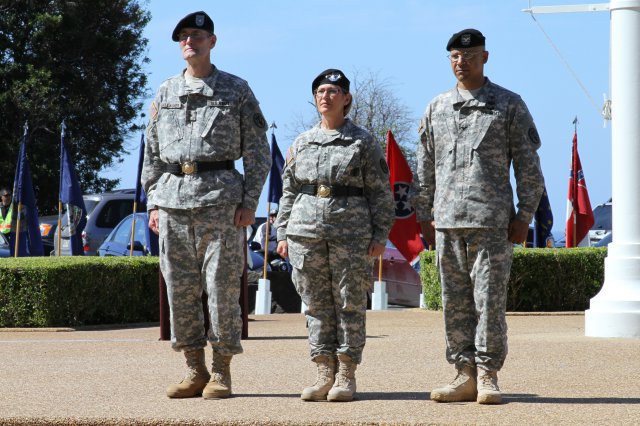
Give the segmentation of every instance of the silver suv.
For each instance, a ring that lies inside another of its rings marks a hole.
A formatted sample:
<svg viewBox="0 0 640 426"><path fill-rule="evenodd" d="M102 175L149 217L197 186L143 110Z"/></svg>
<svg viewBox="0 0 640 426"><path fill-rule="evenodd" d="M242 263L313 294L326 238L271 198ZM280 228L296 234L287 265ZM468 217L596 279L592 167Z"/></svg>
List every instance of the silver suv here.
<svg viewBox="0 0 640 426"><path fill-rule="evenodd" d="M87 194L83 195L85 206L87 210L87 223L82 234L83 246L85 255L98 255L97 251L104 240L118 223L125 217L133 212L133 206L135 195L135 189L124 189L98 194ZM69 233L67 223L66 214L63 214L61 230L56 230L54 238L54 249L51 253L52 256L57 256L58 252L58 237L59 231L61 231L61 255L70 255ZM142 212L146 211L146 204L137 205L137 211Z"/></svg>

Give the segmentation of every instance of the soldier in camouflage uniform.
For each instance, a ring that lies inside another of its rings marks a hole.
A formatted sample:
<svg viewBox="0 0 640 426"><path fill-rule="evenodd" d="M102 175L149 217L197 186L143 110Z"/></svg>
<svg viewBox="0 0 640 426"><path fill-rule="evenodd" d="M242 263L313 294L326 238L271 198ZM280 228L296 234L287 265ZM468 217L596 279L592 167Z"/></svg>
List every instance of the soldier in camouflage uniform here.
<svg viewBox="0 0 640 426"><path fill-rule="evenodd" d="M456 366L458 374L452 383L431 392L431 399L438 401L476 401L480 403L501 403L501 395L497 382L497 373L503 365L507 354L507 325L505 320L506 298L514 243L521 243L526 240L528 228L543 192L544 182L537 153L541 143L533 120L521 97L493 83L484 76L484 65L488 59L484 36L477 30L467 29L453 35L447 45L457 86L435 98L428 106L420 128L420 143L417 150L418 166L418 191L414 203L423 234L428 243L436 246L441 280L448 361ZM514 208L510 174L511 163L517 184L518 210Z"/></svg>
<svg viewBox="0 0 640 426"><path fill-rule="evenodd" d="M321 120L316 126L298 136L289 150L283 174L283 195L279 204L280 209L276 224L279 255L288 256L293 267L293 280L306 306L311 360L317 364L317 382L302 391L301 399L308 400L351 401L356 391L355 369L361 359L366 337L365 331L367 294L372 282L370 273L372 259L382 254L394 219L394 209L387 167L382 151L371 135L346 118L352 102L348 79L340 70L328 69L313 80L312 89Z"/></svg>
<svg viewBox="0 0 640 426"><path fill-rule="evenodd" d="M216 42L211 18L205 12L195 12L182 19L173 31L172 39L179 42L187 67L182 73L163 82L152 104L142 176L143 187L147 193L151 229L160 235L160 267L166 281L170 311L172 348L184 352L187 363L187 374L181 383L167 387L167 395L172 398L202 396L206 398L228 397L231 393L230 363L232 356L242 352L240 339L242 326L239 298L243 261L244 227L254 222L258 199L270 166L270 155L266 135L267 126L256 100L246 81L217 69L210 61L210 52ZM207 293L211 327L207 336L204 331L204 318L201 300L203 289ZM204 349L208 339L213 349L212 375L206 370ZM244 177L234 168L234 161L243 158Z"/></svg>

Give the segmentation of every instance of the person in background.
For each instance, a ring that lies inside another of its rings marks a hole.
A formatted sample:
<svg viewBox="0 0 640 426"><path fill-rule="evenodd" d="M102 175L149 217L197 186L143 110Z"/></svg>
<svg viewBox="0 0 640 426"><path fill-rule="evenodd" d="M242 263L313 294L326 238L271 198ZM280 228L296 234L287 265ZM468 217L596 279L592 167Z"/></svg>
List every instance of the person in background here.
<svg viewBox="0 0 640 426"><path fill-rule="evenodd" d="M148 197L149 227L159 235L161 273L165 278L170 309L171 343L174 350L184 352L188 371L181 383L169 386L165 392L169 398L184 398L202 395L205 399L229 397L232 393L230 363L233 356L242 352L241 339L240 281L243 270L244 227L254 223L258 200L271 163L269 147L266 137L267 126L255 97L246 81L220 70L211 63L210 53L217 41L212 20L204 11L188 14L179 21L172 33L172 40L178 43L187 67L184 71L162 83L151 106L147 135L142 181ZM210 328L206 336L201 298L203 291L207 292ZM207 372L204 349L208 340L213 350L211 375ZM243 158L244 177L235 168L234 161Z"/></svg>
<svg viewBox="0 0 640 426"><path fill-rule="evenodd" d="M12 210L12 191L6 188L2 188L0 191L1 198L0 209L0 232L1 232L7 235L11 232Z"/></svg>
<svg viewBox="0 0 640 426"><path fill-rule="evenodd" d="M269 216L268 220L269 224L268 251L271 259L271 253L275 253L277 246L277 241L276 230L272 223L274 223L278 213L278 209L274 208L269 212ZM257 230L253 241L260 244L260 249L264 251L265 238L266 234L267 222L260 224Z"/></svg>
<svg viewBox="0 0 640 426"><path fill-rule="evenodd" d="M305 305L309 333L310 355L317 368L317 382L302 391L301 398L306 401L351 401L356 393L355 370L361 361L365 340L367 293L372 284L370 272L372 259L382 254L395 216L393 200L390 188L388 167L380 147L370 134L347 118L352 102L349 81L342 71L328 68L312 81L312 91L321 120L317 125L297 137L288 152L283 174L283 194L279 204L280 209L276 223L279 255L288 257L293 268L292 279Z"/></svg>
<svg viewBox="0 0 640 426"><path fill-rule="evenodd" d="M420 127L420 140L417 151L417 195L412 199L426 243L436 246L442 289L442 299L445 324L447 360L457 368L457 376L449 385L431 391L431 399L441 402L462 401L476 401L482 404L501 403L497 373L502 367L507 354L507 326L505 318L507 288L512 260L513 244L525 241L530 223L545 187L537 152L540 142L534 121L520 96L497 85L484 76L484 68L489 56L482 33L474 29L466 29L454 34L447 43L451 68L457 82L454 88L436 97L428 106ZM517 187L517 212L514 206L510 175L512 164Z"/></svg>

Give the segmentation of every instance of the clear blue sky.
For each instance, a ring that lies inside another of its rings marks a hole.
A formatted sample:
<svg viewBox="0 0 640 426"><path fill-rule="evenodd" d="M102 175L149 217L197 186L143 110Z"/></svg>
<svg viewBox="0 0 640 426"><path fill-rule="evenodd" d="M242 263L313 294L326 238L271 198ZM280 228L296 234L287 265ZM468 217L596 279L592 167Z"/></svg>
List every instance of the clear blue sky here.
<svg viewBox="0 0 640 426"><path fill-rule="evenodd" d="M592 207L611 197L611 122L605 129L600 112L604 93L610 94L609 75L609 12L535 15L537 19L582 82L595 104L589 99L530 15L520 10L533 6L586 3L581 1L469 0L345 0L334 2L307 0L252 0L175 2L152 0L148 3L152 18L144 33L149 40L149 90L153 93L164 79L178 73L184 66L177 43L171 42L171 33L178 20L190 12L204 10L213 18L218 41L211 58L219 68L246 79L259 99L266 120L277 124L276 137L283 153L292 142L292 127L297 115L310 113L310 81L325 68L340 68L348 75L373 72L388 81L400 101L406 105L414 118L416 135L420 117L429 101L438 94L453 87L455 83L446 54L445 45L451 35L461 29L472 27L484 32L490 54L484 73L494 82L520 94L527 104L535 120L543 144L539 152L554 216L554 233L563 235L574 117L579 118L578 133L579 149ZM134 187L139 135L133 135L126 144L131 153L120 166L104 172L104 176L121 178L121 187ZM264 190L257 215L266 216L266 194ZM147 111L151 97L144 102Z"/></svg>

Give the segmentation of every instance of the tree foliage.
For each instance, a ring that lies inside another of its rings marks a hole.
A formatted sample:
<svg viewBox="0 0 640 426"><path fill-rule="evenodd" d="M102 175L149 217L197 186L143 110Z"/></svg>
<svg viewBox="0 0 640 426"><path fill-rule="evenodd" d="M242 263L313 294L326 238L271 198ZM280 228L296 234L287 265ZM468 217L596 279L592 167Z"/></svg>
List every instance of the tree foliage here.
<svg viewBox="0 0 640 426"><path fill-rule="evenodd" d="M66 145L74 160L79 181L84 191L99 191L111 189L119 182L99 177L100 171L120 161L124 150L123 143L128 133L137 129L136 120L145 96L147 79L142 67L149 61L146 55L148 40L141 35L151 16L137 0L94 0L90 1L44 0L0 0L0 158L0 185L12 186L18 149L25 121L29 123L28 153L39 209L43 213L50 213L57 204L59 175L60 123L64 120L67 127Z"/></svg>
<svg viewBox="0 0 640 426"><path fill-rule="evenodd" d="M391 130L412 169L415 170L415 149L417 141L417 121L412 117L408 108L396 95L389 80L381 78L378 74L371 71L364 73L356 71L351 80L350 91L353 97L352 107L349 116L354 123L368 131L380 145L384 151L386 147L386 139L387 131ZM290 126L296 135L313 126L320 119L317 110L312 119L305 119L302 113L295 118L293 126ZM315 110L315 104L310 102L311 107Z"/></svg>

